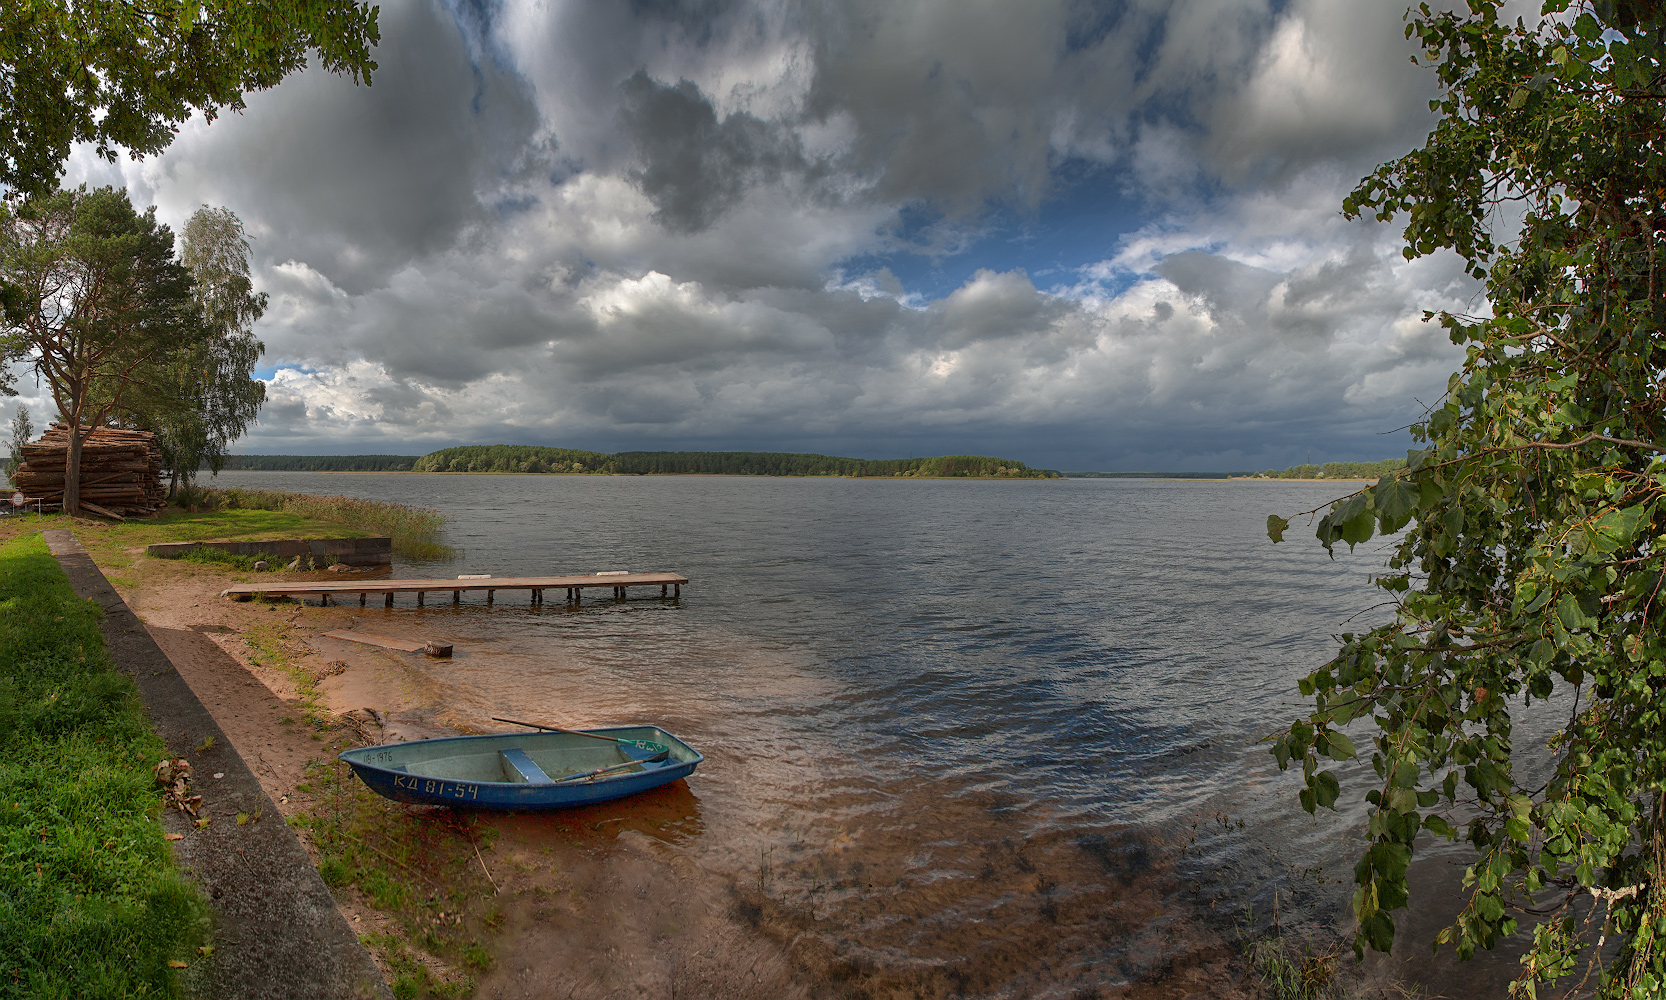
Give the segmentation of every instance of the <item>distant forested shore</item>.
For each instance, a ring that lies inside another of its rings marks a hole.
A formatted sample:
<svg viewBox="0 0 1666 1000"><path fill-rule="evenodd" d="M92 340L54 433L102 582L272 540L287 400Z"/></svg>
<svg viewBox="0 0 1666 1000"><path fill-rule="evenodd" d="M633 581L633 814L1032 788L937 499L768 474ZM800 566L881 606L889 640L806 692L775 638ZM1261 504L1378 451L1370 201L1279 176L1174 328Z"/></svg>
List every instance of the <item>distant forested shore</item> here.
<svg viewBox="0 0 1666 1000"><path fill-rule="evenodd" d="M1329 479L1376 479L1405 467L1405 459L1294 465L1282 470L1219 472L1060 472L1032 468L1017 460L983 456L946 456L885 460L867 460L815 454L759 452L632 452L610 453L540 446L494 445L448 448L422 455L361 455L331 456L270 455L227 456L223 469L237 471L552 473L573 474L809 476L960 478L1016 478Z"/></svg>
<svg viewBox="0 0 1666 1000"><path fill-rule="evenodd" d="M1020 461L987 456L945 456L884 460L870 460L811 454L758 452L625 452L613 454L540 446L494 445L448 448L420 456L298 456L264 455L228 456L223 469L239 471L540 473L640 475L719 475L1046 479L1063 477L1059 472L1032 468Z"/></svg>
<svg viewBox="0 0 1666 1000"><path fill-rule="evenodd" d="M1322 464L1307 464L1292 466L1280 472L1273 470L1256 473L1232 473L1233 476L1275 479L1378 479L1406 467L1407 461L1403 458L1369 462L1331 462Z"/></svg>
<svg viewBox="0 0 1666 1000"><path fill-rule="evenodd" d="M1405 459L1388 459L1374 462L1335 462L1291 466L1283 470L1219 472L1067 472L1063 474L1070 478L1142 478L1219 480L1248 478L1265 479L1379 479L1407 466Z"/></svg>

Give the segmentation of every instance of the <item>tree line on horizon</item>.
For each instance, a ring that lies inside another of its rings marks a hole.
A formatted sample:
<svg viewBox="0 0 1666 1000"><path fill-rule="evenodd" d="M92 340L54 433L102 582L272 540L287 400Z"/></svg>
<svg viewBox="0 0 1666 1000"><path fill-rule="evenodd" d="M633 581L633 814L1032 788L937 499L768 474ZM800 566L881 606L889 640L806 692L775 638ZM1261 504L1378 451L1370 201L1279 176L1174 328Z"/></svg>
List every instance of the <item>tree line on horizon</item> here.
<svg viewBox="0 0 1666 1000"><path fill-rule="evenodd" d="M227 456L223 469L247 471L405 471L435 473L531 473L654 475L698 474L709 475L972 478L1062 478L1056 471L1035 469L1020 461L988 456L957 455L885 460L872 460L802 453L637 451L613 453L528 445L490 445L447 448L421 456Z"/></svg>
<svg viewBox="0 0 1666 1000"><path fill-rule="evenodd" d="M1137 478L1155 476L1179 478L1376 479L1406 467L1406 459L1297 465L1260 472L1125 472L1063 473L1034 469L1014 460L973 456L948 456L894 460L867 460L801 453L747 452L635 452L608 453L540 446L494 445L445 449L424 455L230 455L223 458L222 471L377 472L494 472L640 474L722 474L776 476L894 476L900 473L926 477L1091 478Z"/></svg>
<svg viewBox="0 0 1666 1000"><path fill-rule="evenodd" d="M1281 472L1269 469L1264 472L1247 474L1258 478L1279 479L1379 479L1406 467L1407 459L1389 459L1375 462L1330 462L1319 464L1302 464L1288 467Z"/></svg>

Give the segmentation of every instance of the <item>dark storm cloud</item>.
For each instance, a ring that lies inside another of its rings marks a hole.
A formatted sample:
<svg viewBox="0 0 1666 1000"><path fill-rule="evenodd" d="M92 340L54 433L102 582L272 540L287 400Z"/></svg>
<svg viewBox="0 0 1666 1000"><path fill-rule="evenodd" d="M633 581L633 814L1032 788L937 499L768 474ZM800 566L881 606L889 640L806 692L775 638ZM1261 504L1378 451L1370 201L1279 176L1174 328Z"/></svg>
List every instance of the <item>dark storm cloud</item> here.
<svg viewBox="0 0 1666 1000"><path fill-rule="evenodd" d="M156 181L188 188L198 201L260 206L253 227L259 255L269 260L302 259L352 295L373 289L410 260L454 246L469 226L484 221L486 207L500 186L548 159L550 151L536 142L537 115L521 77L471 53L457 24L437 4L409 3L383 7L374 86L358 88L334 76L309 72L250 100L249 110L188 134L164 161L168 172Z"/></svg>
<svg viewBox="0 0 1666 1000"><path fill-rule="evenodd" d="M748 113L739 112L719 118L710 102L689 79L670 86L656 82L640 70L623 83L625 103L622 119L625 130L633 141L642 165L629 174L657 208L653 218L671 230L694 231L706 228L721 213L739 202L752 185L777 183L788 170L802 172L808 167L791 137Z"/></svg>
<svg viewBox="0 0 1666 1000"><path fill-rule="evenodd" d="M1336 209L1352 180L1427 128L1428 80L1407 64L1394 9L1321 0L1111 3L854 0L500 4L384 4L376 83L368 89L309 72L252 99L246 114L188 128L163 158L121 165L119 179L176 224L200 203L233 207L256 239L257 279L273 300L259 331L278 370L253 447L415 451L465 440L511 439L596 446L835 447L848 451L1006 450L1054 467L1284 463L1316 444L1332 457L1374 457L1420 395L1438 391L1455 356L1420 310L1465 306L1474 289L1448 261L1404 262L1392 229L1341 220ZM1038 245L1037 262L981 260L992 207L1024 219L1088 184L1111 186L1145 213L1132 221L1107 219L1099 263L1063 269ZM868 261L918 251L960 279L930 298ZM116 174L82 156L72 169L93 180Z"/></svg>

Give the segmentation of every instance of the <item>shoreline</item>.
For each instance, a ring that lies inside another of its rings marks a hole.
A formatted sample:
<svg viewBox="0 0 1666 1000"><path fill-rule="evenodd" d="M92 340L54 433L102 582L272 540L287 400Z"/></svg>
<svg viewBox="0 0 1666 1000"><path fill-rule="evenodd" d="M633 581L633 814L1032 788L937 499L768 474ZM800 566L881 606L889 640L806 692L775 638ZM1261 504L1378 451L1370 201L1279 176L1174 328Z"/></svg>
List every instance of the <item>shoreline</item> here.
<svg viewBox="0 0 1666 1000"><path fill-rule="evenodd" d="M348 745L467 732L422 685L429 661L320 636L354 620L389 635L352 607L229 601L212 596L246 573L97 546L91 549L133 610L242 755L333 891L341 916L361 937L396 992L402 975L481 997L542 997L557 983L573 986L577 996L664 995L672 980L692 996L808 998L852 976L882 993L927 986L920 966L880 958L924 927L936 927L944 900L935 878L916 885L909 859L938 838L927 831L852 854L852 836L796 833L760 870L749 875L733 844L689 840L717 822L732 827L743 803L725 798L722 783L747 785L747 762L720 743L703 749L726 776L687 787L681 782L632 799L553 814L465 814L393 803L367 792L333 756ZM1073 956L1115 927L1157 920L1166 926L1159 955L1133 955L1126 985L1108 995L1152 1000L1173 997L1165 968L1185 969L1184 980L1209 995L1244 997L1244 967L1229 934L1175 895L1164 846L1135 831L1103 831L1116 842L1129 836L1133 867L1121 871L1121 851L1102 858L1077 846L1083 831L1021 832L991 803L914 781L899 787L901 818L928 812L961 830L995 823L963 850L1002 857L992 875L946 883L967 903L1023 930L1019 940L984 940L981 920L943 923L919 948L954 967L967 962L990 990L1055 974L1033 957L1057 945ZM678 931L646 938L640 922L607 906L623 886ZM1075 886L1061 927L1033 919L1052 883ZM831 871L848 864L882 885L825 893ZM429 934L454 935L440 958L424 951ZM333 579L329 573L285 573L284 579ZM945 873L969 862L960 852Z"/></svg>
<svg viewBox="0 0 1666 1000"><path fill-rule="evenodd" d="M821 866L837 863L844 846L812 838L802 859L777 858L769 893L752 889L743 872L703 865L680 845L684 818L727 806L716 783L619 807L558 816L474 816L460 821L373 798L332 762L336 745L467 732L423 695L423 661L319 637L319 633L355 620L388 635L349 608L258 602L239 604L210 596L246 573L137 555L143 550L96 543L128 532L94 523L75 527L93 538L89 549L246 758L286 819L298 824L312 861L331 883L343 916L369 942L386 977L425 975L439 984L475 980L481 996L534 996L515 986L530 969L569 983L603 954L618 955L593 974L613 979L576 981L580 995L599 995L644 981L669 951L695 963L706 950L746 955L770 986L722 979L722 968L702 966L698 977L716 995L794 996L838 981L833 955L806 949L805 937L861 945L874 931L845 923L861 909L880 922L918 920L913 896L842 900L847 916L786 895L791 882L814 883ZM1244 995L1244 968L1229 940L1215 941L1202 914L1160 907L1185 940L1173 942L1175 969L1208 995ZM687 927L667 946L641 939L639 929L592 912L624 884ZM415 870L422 887L437 883L439 901L407 900L391 909L378 905L378 880L411 882ZM1075 884L1055 864L1080 849L1069 839L1023 847L1059 884ZM1163 873L1100 901L1090 908L1101 913L1132 905L1152 905ZM940 801L944 788L913 788L909 808L944 821L960 813ZM439 926L464 937L446 960L429 957L414 942ZM1135 972L1124 996L1167 996L1160 969ZM882 984L898 985L892 969L864 972ZM975 808L957 822L974 830L985 814ZM324 573L282 573L284 579L340 579ZM732 771L739 764L714 749L713 764ZM1025 964L1005 966L1017 980L1030 974ZM1019 899L1038 890L1018 881ZM329 819L345 811L347 824Z"/></svg>

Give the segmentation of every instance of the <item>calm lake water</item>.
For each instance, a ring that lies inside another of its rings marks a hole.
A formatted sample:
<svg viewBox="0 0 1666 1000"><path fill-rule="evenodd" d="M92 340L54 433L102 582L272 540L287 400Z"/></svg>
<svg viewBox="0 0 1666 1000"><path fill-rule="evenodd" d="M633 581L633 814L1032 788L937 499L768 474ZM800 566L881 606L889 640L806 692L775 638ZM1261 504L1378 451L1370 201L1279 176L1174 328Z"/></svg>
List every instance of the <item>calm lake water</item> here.
<svg viewBox="0 0 1666 1000"><path fill-rule="evenodd" d="M459 659L432 667L420 695L443 722L491 730L493 714L579 722L654 721L687 738L711 759L690 782L677 844L703 864L741 873L789 856L808 861L819 846L853 840L875 865L892 854L898 871L971 883L989 843L1007 837L1096 845L1107 831L1132 830L1166 848L1193 904L1268 911L1276 888L1285 911L1321 924L1335 919L1350 890L1359 812L1312 820L1295 809L1296 775L1279 773L1259 741L1301 712L1295 679L1329 657L1334 633L1378 622L1386 614L1367 578L1383 563L1380 540L1331 560L1299 522L1278 547L1264 537L1265 515L1306 510L1351 489L1347 484L1098 480L998 482L759 478L294 474L224 473L213 484L342 494L435 507L450 517L447 541L464 552L454 563L396 566L396 576L506 575L670 570L691 578L679 602L644 598L527 608L524 596L360 612L367 628L452 637ZM942 922L984 920L1002 891L964 889L912 903ZM919 935L886 944L907 951Z"/></svg>

